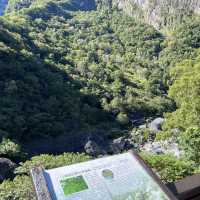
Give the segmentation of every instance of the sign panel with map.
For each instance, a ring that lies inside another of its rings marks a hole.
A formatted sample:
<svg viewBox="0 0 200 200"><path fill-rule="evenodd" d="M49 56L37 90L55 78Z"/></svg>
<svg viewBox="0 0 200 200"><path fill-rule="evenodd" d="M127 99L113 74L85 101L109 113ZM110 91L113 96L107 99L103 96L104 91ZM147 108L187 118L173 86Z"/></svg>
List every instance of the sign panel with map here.
<svg viewBox="0 0 200 200"><path fill-rule="evenodd" d="M52 200L174 200L176 199L167 189L156 176L135 153L131 152L122 154L106 157L86 162L64 167L48 170L43 170L44 177Z"/></svg>

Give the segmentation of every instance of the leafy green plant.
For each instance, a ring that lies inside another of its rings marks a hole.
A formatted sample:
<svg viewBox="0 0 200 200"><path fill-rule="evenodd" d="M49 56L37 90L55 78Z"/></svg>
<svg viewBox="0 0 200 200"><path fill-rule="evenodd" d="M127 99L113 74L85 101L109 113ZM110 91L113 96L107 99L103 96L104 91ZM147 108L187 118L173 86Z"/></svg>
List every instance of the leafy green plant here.
<svg viewBox="0 0 200 200"><path fill-rule="evenodd" d="M36 200L36 196L34 192L34 189L32 183L31 177L27 176L18 176L12 181L8 181L10 180L5 181L1 184L0 185L0 196L1 200Z"/></svg>
<svg viewBox="0 0 200 200"><path fill-rule="evenodd" d="M21 152L21 150L20 145L15 143L9 139L3 138L2 142L0 144L0 155L3 156L13 157L20 156Z"/></svg>
<svg viewBox="0 0 200 200"><path fill-rule="evenodd" d="M17 169L16 167L15 173L18 175L25 174L29 174L31 168L32 168L35 166L42 166L46 169L49 169L63 166L81 162L84 161L86 161L90 159L90 157L84 154L68 153L64 153L64 154L56 156L44 154L39 156L32 157L32 159L20 164L20 165Z"/></svg>
<svg viewBox="0 0 200 200"><path fill-rule="evenodd" d="M58 156L48 155L43 155L34 157L29 161L24 162L26 163L20 163L20 165L16 170L16 176L13 181L9 180L5 181L1 184L0 185L0 199L3 200L35 200L36 198L32 182L31 177L28 175L31 168L35 166L42 166L48 169L64 166L89 160L91 158L90 157L84 154L66 153L63 154Z"/></svg>
<svg viewBox="0 0 200 200"><path fill-rule="evenodd" d="M178 158L172 155L155 155L144 152L142 153L141 154L142 158L150 165L150 167L154 169L158 174L163 181L169 182L173 182L183 178L190 175L194 173L195 166L193 162L182 158L178 159Z"/></svg>
<svg viewBox="0 0 200 200"><path fill-rule="evenodd" d="M200 164L200 150L199 152L200 146L200 128L198 127L189 127L185 132L181 134L180 139L180 145L184 151L187 158L194 161L196 164Z"/></svg>

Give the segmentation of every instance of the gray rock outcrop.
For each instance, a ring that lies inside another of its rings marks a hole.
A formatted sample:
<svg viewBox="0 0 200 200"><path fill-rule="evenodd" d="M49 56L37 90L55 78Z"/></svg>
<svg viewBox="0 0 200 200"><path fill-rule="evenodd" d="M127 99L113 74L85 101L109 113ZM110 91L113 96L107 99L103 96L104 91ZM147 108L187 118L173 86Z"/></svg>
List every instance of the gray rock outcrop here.
<svg viewBox="0 0 200 200"><path fill-rule="evenodd" d="M148 142L143 145L140 150L148 152L154 154L171 154L177 157L180 157L183 153L179 148L178 143L174 142L171 138L171 140L162 141L152 142Z"/></svg>
<svg viewBox="0 0 200 200"><path fill-rule="evenodd" d="M106 154L105 153L102 149L96 142L92 140L88 140L84 147L85 151L88 155L96 157L102 154Z"/></svg>
<svg viewBox="0 0 200 200"><path fill-rule="evenodd" d="M108 154L118 154L123 152L124 151L129 150L132 148L134 148L133 141L129 138L124 137L120 137L112 140L106 140L102 141L102 140L99 141L94 139L90 139L87 141L86 142L84 146L84 149L87 154L94 157L97 157Z"/></svg>
<svg viewBox="0 0 200 200"><path fill-rule="evenodd" d="M110 146L110 150L113 154L117 154L123 152L124 150L128 150L132 148L133 146L132 141L129 139L124 137L120 137L120 138L115 139L111 142Z"/></svg>
<svg viewBox="0 0 200 200"><path fill-rule="evenodd" d="M162 125L164 122L164 118L157 118L155 119L151 122L149 123L148 127L151 133L152 132L156 133L162 130Z"/></svg>
<svg viewBox="0 0 200 200"><path fill-rule="evenodd" d="M118 8L123 10L128 14L138 19L141 19L158 29L159 29L164 26L169 26L175 23L176 22L181 22L184 16L190 15L193 14L200 14L200 1L198 0L113 0L113 6L117 6Z"/></svg>
<svg viewBox="0 0 200 200"><path fill-rule="evenodd" d="M0 182L1 182L6 179L12 177L13 173L14 170L16 166L15 163L14 163L10 160L6 158L0 158Z"/></svg>

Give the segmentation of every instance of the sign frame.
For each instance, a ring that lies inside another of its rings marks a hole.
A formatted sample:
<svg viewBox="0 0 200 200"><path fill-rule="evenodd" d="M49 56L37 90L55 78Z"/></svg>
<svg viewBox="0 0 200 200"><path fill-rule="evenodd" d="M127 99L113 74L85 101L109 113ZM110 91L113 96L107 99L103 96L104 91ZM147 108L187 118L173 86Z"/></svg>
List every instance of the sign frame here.
<svg viewBox="0 0 200 200"><path fill-rule="evenodd" d="M44 174L45 169L44 168L40 166L41 167L36 167L30 170L36 194L38 200L52 200L52 199L49 188L48 187ZM158 176L151 168L137 153L132 150L131 150L126 153L128 153L132 156L138 161L140 165L147 173L152 179L159 187L169 199L170 200L178 200L175 196L167 187ZM109 156L107 157L111 157L113 156ZM89 162L91 161L86 161ZM102 159L101 157L100 159Z"/></svg>
<svg viewBox="0 0 200 200"><path fill-rule="evenodd" d="M144 160L136 153L132 150L128 151L131 153L134 158L136 158L136 159L140 164L143 168L154 181L158 184L161 189L167 196L170 200L178 200L175 196L167 187L158 176Z"/></svg>

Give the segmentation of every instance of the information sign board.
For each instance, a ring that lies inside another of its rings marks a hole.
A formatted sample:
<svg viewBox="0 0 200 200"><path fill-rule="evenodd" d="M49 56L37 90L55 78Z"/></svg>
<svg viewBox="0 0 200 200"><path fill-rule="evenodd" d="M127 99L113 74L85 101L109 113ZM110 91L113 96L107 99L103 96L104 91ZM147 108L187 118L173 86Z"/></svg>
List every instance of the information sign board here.
<svg viewBox="0 0 200 200"><path fill-rule="evenodd" d="M72 165L49 170L44 170L43 175L52 200L177 200L153 172L142 160L138 155L132 152L122 154L106 157L94 160Z"/></svg>

